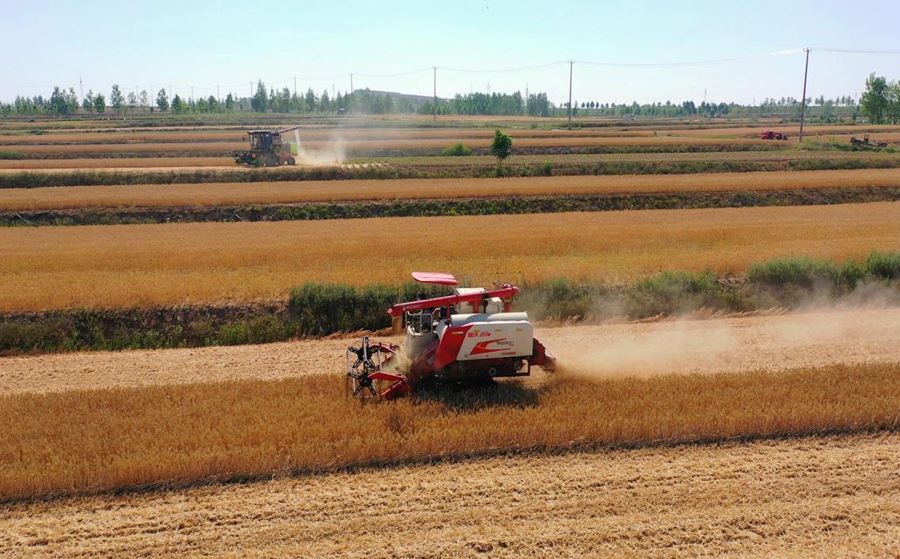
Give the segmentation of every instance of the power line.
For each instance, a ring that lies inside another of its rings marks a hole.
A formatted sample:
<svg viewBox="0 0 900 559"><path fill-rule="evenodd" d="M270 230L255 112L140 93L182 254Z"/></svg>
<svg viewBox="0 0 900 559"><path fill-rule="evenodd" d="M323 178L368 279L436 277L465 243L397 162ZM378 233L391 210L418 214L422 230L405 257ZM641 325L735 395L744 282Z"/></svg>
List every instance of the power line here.
<svg viewBox="0 0 900 559"><path fill-rule="evenodd" d="M383 78L398 77L417 74L428 71L433 69L435 67L425 67L410 71L389 74L376 74L352 73L351 76L358 76L372 78Z"/></svg>
<svg viewBox="0 0 900 559"><path fill-rule="evenodd" d="M803 52L803 49L797 48L767 53L736 57L695 61L679 62L637 63L603 62L598 62L579 60L573 61L576 63L596 66L615 67L678 67L707 65L751 60L763 58L794 55Z"/></svg>
<svg viewBox="0 0 900 559"><path fill-rule="evenodd" d="M502 73L515 72L529 70L541 69L571 63L567 60L566 60L539 65L502 69L477 69L465 69L442 67L437 67L437 69L453 72L464 73Z"/></svg>
<svg viewBox="0 0 900 559"><path fill-rule="evenodd" d="M895 55L900 54L900 50L878 50L856 49L840 49L830 48L814 47L809 50L827 52L840 53L863 54L888 54Z"/></svg>

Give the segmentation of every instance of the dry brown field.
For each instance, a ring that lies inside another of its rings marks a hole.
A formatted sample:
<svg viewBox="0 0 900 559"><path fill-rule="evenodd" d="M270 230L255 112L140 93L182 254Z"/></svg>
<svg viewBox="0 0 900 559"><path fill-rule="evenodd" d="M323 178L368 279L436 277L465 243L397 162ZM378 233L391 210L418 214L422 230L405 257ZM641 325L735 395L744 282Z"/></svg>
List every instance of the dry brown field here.
<svg viewBox="0 0 900 559"><path fill-rule="evenodd" d="M782 164L794 161L859 161L864 163L897 160L898 154L874 151L866 152L845 152L780 150L769 151L678 153L539 154L511 155L504 164L514 169L518 165L542 165L547 162L559 165L571 165L601 163L649 163L664 164L672 162L744 162ZM140 158L80 157L74 152L70 158L23 160L0 160L0 173L14 173L27 170L34 172L48 171L53 172L99 168L109 171L140 169L148 172L184 169L189 170L218 167L243 168L234 164L232 157L171 157L165 156ZM466 157L440 156L410 156L375 158L357 158L355 164L362 162L375 162L401 167L405 165L433 167L454 166L494 166L497 160L490 156L473 155ZM325 150L325 166L332 165L333 151ZM276 173L290 169L289 167L268 168L265 172Z"/></svg>
<svg viewBox="0 0 900 559"><path fill-rule="evenodd" d="M169 142L176 143L199 142L225 142L246 141L246 130L235 129L222 131L199 130L193 131L134 131L128 130L109 132L55 132L37 135L32 134L0 135L0 146L40 144L91 144L124 143L132 144ZM392 140L437 139L445 140L490 139L494 134L494 128L441 128L427 129L405 128L347 128L335 127L321 128L303 127L301 131L301 141L331 141L339 138L345 140ZM518 128L510 131L518 138L567 137L654 137L654 130L590 129L571 130L561 129L538 129Z"/></svg>
<svg viewBox="0 0 900 559"><path fill-rule="evenodd" d="M120 128L100 132L90 131L57 131L40 134L13 133L0 135L0 146L39 144L91 144L124 143L133 144L166 142L179 143L202 142L232 142L245 141L247 127L232 126L226 131L212 125L197 129L187 127L140 129ZM762 131L771 129L794 135L799 134L799 125L762 124L753 126L719 127L703 127L662 124L658 127L648 126L630 127L626 126L576 129L568 130L564 126L554 129L518 127L505 129L517 139L550 138L627 138L670 137L724 139L757 139ZM374 141L397 140L423 140L430 139L448 141L479 139L490 139L494 133L493 126L428 128L401 127L379 128L372 127L354 128L352 124L322 127L312 125L302 126L301 141L365 140ZM804 127L805 135L813 137L832 136L844 139L848 136L868 133L893 140L900 136L900 127L893 125L813 125ZM261 128L278 130L280 124Z"/></svg>
<svg viewBox="0 0 900 559"><path fill-rule="evenodd" d="M40 154L55 153L64 154L87 153L131 153L136 151L153 152L226 152L249 149L246 141L212 142L113 144L12 145L10 150L26 154ZM514 139L514 146L520 148L536 147L557 148L603 146L659 146L682 145L716 145L724 143L720 138L659 136L655 137L620 138L616 137L574 137L520 138ZM352 140L337 142L346 151L390 149L401 150L426 149L443 149L454 143L454 139L390 139L386 140ZM335 145L335 141L311 141L302 143L304 148L315 150L331 150ZM749 138L737 138L726 141L730 144L755 145L769 145L765 140ZM475 138L465 142L470 148L488 148L491 140L486 138Z"/></svg>
<svg viewBox="0 0 900 559"><path fill-rule="evenodd" d="M437 559L489 557L699 557L785 558L892 557L900 554L900 492L895 464L900 463L900 436L876 433L850 436L795 439L537 456L516 456L268 481L131 495L85 497L4 507L0 519L0 546L10 558L70 557L75 558L126 557L190 558L335 557L358 558L429 557Z"/></svg>
<svg viewBox="0 0 900 559"><path fill-rule="evenodd" d="M52 170L56 171L101 169L106 170L153 169L166 170L175 168L196 169L214 167L239 168L232 157L153 157L117 158L89 158L0 160L0 171L21 171Z"/></svg>
<svg viewBox="0 0 900 559"><path fill-rule="evenodd" d="M732 373L760 369L775 372L804 367L900 361L900 308L824 309L799 313L720 317L715 319L667 320L652 322L566 326L539 324L536 335L571 370L579 368L598 379L669 374ZM345 367L345 348L358 342L359 336L342 335L321 339L307 339L275 344L176 349L70 353L0 358L0 396L19 394L249 380L276 380L325 373L341 373ZM377 336L379 340L402 344L401 336ZM542 383L548 378L537 370L533 382Z"/></svg>
<svg viewBox="0 0 900 559"><path fill-rule="evenodd" d="M896 250L900 237L897 221L900 203L875 203L859 205L745 208L493 216L390 218L372 220L259 223L217 223L24 228L0 229L0 311L82 307L117 307L282 298L290 287L307 281L357 284L405 282L411 269L448 270L481 284L500 279L524 283L566 276L574 280L602 280L616 285L663 270L743 271L749 263L792 254L839 260L864 257L873 250ZM478 243L488 243L491 250L472 250Z"/></svg>
<svg viewBox="0 0 900 559"><path fill-rule="evenodd" d="M729 173L674 175L515 177L503 179L426 179L316 181L153 185L131 185L0 189L0 211L67 209L95 207L170 207L378 200L445 199L520 196L553 196L597 194L713 192L752 190L788 190L818 188L849 188L900 187L900 169L865 169L857 170Z"/></svg>

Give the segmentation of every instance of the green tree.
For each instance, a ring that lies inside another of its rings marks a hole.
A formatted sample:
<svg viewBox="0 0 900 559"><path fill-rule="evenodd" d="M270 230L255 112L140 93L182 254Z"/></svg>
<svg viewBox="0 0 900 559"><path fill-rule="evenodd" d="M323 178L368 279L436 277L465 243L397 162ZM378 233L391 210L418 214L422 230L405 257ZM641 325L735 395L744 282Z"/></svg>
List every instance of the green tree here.
<svg viewBox="0 0 900 559"><path fill-rule="evenodd" d="M146 90L142 90L140 94L140 105L143 107L148 107L149 105L149 101L148 94Z"/></svg>
<svg viewBox="0 0 900 559"><path fill-rule="evenodd" d="M134 111L138 104L138 95L133 91L128 93L127 97L128 109Z"/></svg>
<svg viewBox="0 0 900 559"><path fill-rule="evenodd" d="M309 111L314 111L317 106L317 98L312 88L309 88L306 94L305 99L306 105Z"/></svg>
<svg viewBox="0 0 900 559"><path fill-rule="evenodd" d="M118 85L114 84L111 89L110 100L110 106L114 109L117 114L121 114L125 105L125 99Z"/></svg>
<svg viewBox="0 0 900 559"><path fill-rule="evenodd" d="M94 98L92 90L89 89L88 93L84 98L82 102L82 107L85 113L89 113L94 111Z"/></svg>
<svg viewBox="0 0 900 559"><path fill-rule="evenodd" d="M167 93L165 89L161 88L157 95L156 104L160 111L164 112L169 109L169 101Z"/></svg>
<svg viewBox="0 0 900 559"><path fill-rule="evenodd" d="M67 115L69 112L69 107L65 95L65 91L60 89L59 87L55 87L50 97L49 106L51 112L57 115Z"/></svg>
<svg viewBox="0 0 900 559"><path fill-rule="evenodd" d="M225 103L225 107L226 111L230 112L234 110L235 104L234 98L232 94L230 93L229 93L226 98Z"/></svg>
<svg viewBox="0 0 900 559"><path fill-rule="evenodd" d="M264 82L260 79L257 85L256 91L251 99L251 107L253 111L265 113L268 107L268 99L267 90Z"/></svg>
<svg viewBox="0 0 900 559"><path fill-rule="evenodd" d="M98 93L94 98L94 109L98 114L103 115L106 109L106 101L104 96L102 93Z"/></svg>
<svg viewBox="0 0 900 559"><path fill-rule="evenodd" d="M510 155L512 146L512 138L498 129L496 131L490 147L490 153L498 159L498 166Z"/></svg>
<svg viewBox="0 0 900 559"><path fill-rule="evenodd" d="M885 111L885 115L887 119L892 124L900 123L900 82L895 81L890 83L887 88L886 97L887 103Z"/></svg>
<svg viewBox="0 0 900 559"><path fill-rule="evenodd" d="M180 114L187 111L188 105L177 93L172 100L172 111L176 114Z"/></svg>
<svg viewBox="0 0 900 559"><path fill-rule="evenodd" d="M861 98L860 104L862 113L868 117L873 124L880 124L884 122L884 117L888 103L887 97L888 89L888 84L886 78L882 77L877 77L873 72L865 82L866 89Z"/></svg>

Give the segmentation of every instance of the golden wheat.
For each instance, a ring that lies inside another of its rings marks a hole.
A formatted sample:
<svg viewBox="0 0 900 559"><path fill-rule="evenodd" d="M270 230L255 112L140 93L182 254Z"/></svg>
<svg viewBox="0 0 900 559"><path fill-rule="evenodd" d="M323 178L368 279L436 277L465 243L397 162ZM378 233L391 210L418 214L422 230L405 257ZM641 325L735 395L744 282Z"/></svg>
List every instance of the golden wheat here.
<svg viewBox="0 0 900 559"><path fill-rule="evenodd" d="M285 297L289 287L307 281L358 284L406 282L412 269L448 270L479 284L497 280L528 282L566 276L574 280L600 280L619 285L662 270L689 270L742 271L752 262L794 254L833 259L863 258L874 249L895 251L900 241L897 202L831 206L450 217L263 223L220 223L28 228L0 228L0 312L55 308L144 306Z"/></svg>
<svg viewBox="0 0 900 559"><path fill-rule="evenodd" d="M488 390L448 394L428 399L408 399L366 407L347 399L333 374L270 382L258 381L6 396L0 399L0 456L4 465L0 473L0 499L160 485L187 485L201 480L262 477L278 473L324 470L348 466L487 453L505 450L548 449L587 445L635 445L721 440L737 437L816 433L843 430L896 428L900 419L900 364L876 364L795 370L781 373L754 372L713 375L658 376L643 380L631 378L590 382L565 377L538 390L510 383Z"/></svg>
<svg viewBox="0 0 900 559"><path fill-rule="evenodd" d="M697 175L573 176L494 179L463 179L369 180L194 184L178 185L132 185L10 189L0 189L0 211L64 209L95 207L168 207L378 200L392 200L600 194L719 192L747 190L786 190L820 188L900 187L900 172L893 169L868 169L864 170L701 174ZM107 160L114 166L155 162L154 158L119 163L115 160ZM206 165L234 165L230 159L202 161ZM79 160L59 160L62 166ZM168 159L162 159L161 164L176 165Z"/></svg>
<svg viewBox="0 0 900 559"><path fill-rule="evenodd" d="M261 483L220 485L187 490L83 497L5 506L0 515L0 548L12 557L109 557L200 558L325 557L368 558L425 557L436 559L491 557L743 557L747 558L798 557L814 558L895 556L900 550L900 490L894 465L900 462L900 435L882 432L873 434L627 450L515 456L272 480Z"/></svg>

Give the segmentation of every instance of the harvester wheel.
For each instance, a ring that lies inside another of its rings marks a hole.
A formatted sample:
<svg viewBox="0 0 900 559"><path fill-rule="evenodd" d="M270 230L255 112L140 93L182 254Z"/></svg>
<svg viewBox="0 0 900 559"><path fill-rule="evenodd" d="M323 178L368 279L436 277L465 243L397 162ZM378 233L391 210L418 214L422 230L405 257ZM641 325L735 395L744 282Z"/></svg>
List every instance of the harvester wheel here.
<svg viewBox="0 0 900 559"><path fill-rule="evenodd" d="M289 165L295 165L296 163L295 159L292 157L290 157L287 161Z"/></svg>

